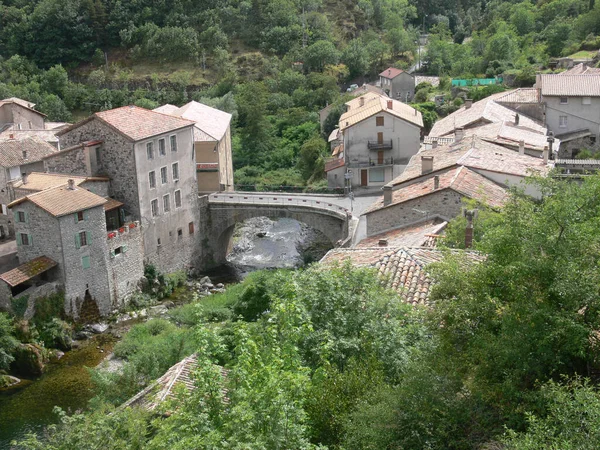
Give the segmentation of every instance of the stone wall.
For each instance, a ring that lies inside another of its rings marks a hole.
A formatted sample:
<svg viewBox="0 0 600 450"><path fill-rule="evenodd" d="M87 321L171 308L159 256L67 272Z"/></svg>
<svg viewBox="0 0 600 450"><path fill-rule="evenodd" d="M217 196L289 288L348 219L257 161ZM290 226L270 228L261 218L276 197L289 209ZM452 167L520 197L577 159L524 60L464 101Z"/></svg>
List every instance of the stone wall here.
<svg viewBox="0 0 600 450"><path fill-rule="evenodd" d="M85 141L102 140L103 142L100 148L100 160L96 167L101 167L102 173L91 175L107 175L110 179L110 188L112 197L124 203L126 211L132 220L139 220L141 216L139 206L138 184L136 177L136 168L133 142L123 136L97 119L94 118L61 135L60 142L62 147L76 145ZM64 173L73 173L68 171Z"/></svg>
<svg viewBox="0 0 600 450"><path fill-rule="evenodd" d="M144 273L143 254L143 233L139 223L132 223L133 229L129 224L124 227L122 231L117 231L116 235L108 240L108 248L110 257L109 264L109 275L111 283L111 287L112 307L118 309L124 306L132 294L138 291L139 282ZM121 251L114 251L118 249Z"/></svg>
<svg viewBox="0 0 600 450"><path fill-rule="evenodd" d="M400 228L421 221L426 218L439 216L448 219L455 217L461 213L463 205L462 200L463 196L455 191L448 189L443 189L425 196L410 200L397 205L392 205L382 209L366 214L367 226L367 236L369 236L393 229ZM418 211L427 211L426 215Z"/></svg>
<svg viewBox="0 0 600 450"><path fill-rule="evenodd" d="M110 194L110 186L109 182L103 181L86 181L82 183L81 182L80 186L85 189L93 193L102 197L108 197Z"/></svg>
<svg viewBox="0 0 600 450"><path fill-rule="evenodd" d="M79 146L61 151L44 158L44 167L46 172L67 174L84 176L88 175L88 169L86 161L86 149L82 146Z"/></svg>

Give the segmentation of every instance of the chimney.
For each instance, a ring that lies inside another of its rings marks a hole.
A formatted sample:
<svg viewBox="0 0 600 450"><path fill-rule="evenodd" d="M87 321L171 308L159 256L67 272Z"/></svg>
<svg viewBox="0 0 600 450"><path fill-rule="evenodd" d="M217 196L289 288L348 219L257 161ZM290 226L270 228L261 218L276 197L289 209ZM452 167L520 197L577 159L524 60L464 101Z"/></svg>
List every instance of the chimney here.
<svg viewBox="0 0 600 450"><path fill-rule="evenodd" d="M393 102L392 100L388 100L387 103L387 109L393 110Z"/></svg>
<svg viewBox="0 0 600 450"><path fill-rule="evenodd" d="M22 184L27 184L28 180L28 174L26 173L22 173Z"/></svg>
<svg viewBox="0 0 600 450"><path fill-rule="evenodd" d="M388 69L388 76L391 75L391 69Z"/></svg>
<svg viewBox="0 0 600 450"><path fill-rule="evenodd" d="M386 185L383 187L384 199L384 206L391 204L392 200L392 192L393 190L391 185Z"/></svg>
<svg viewBox="0 0 600 450"><path fill-rule="evenodd" d="M438 141L437 139L433 139L431 143L432 149L434 149L438 147Z"/></svg>
<svg viewBox="0 0 600 450"><path fill-rule="evenodd" d="M433 171L433 167L434 157L432 156L421 156L421 167L422 169L420 173L425 174L429 173Z"/></svg>
<svg viewBox="0 0 600 450"><path fill-rule="evenodd" d="M525 153L525 142L524 140L520 140L519 143L519 153L520 155L524 155Z"/></svg>
<svg viewBox="0 0 600 450"><path fill-rule="evenodd" d="M434 190L435 190L439 189L439 185L440 181L439 176L435 175L437 176L434 176Z"/></svg>
<svg viewBox="0 0 600 450"><path fill-rule="evenodd" d="M543 152L543 160L546 165L548 163L549 155L549 150L548 146L545 146Z"/></svg>
<svg viewBox="0 0 600 450"><path fill-rule="evenodd" d="M517 113L515 116L514 122L515 126L518 126L520 121L520 115Z"/></svg>
<svg viewBox="0 0 600 450"><path fill-rule="evenodd" d="M378 244L379 247L387 247L388 245L388 240L386 239L379 239Z"/></svg>
<svg viewBox="0 0 600 450"><path fill-rule="evenodd" d="M22 154L23 159L27 159L27 152L28 151L24 150L23 149Z"/></svg>
<svg viewBox="0 0 600 450"><path fill-rule="evenodd" d="M468 99L465 99L465 109L470 109L473 103L473 101L474 100L466 98Z"/></svg>
<svg viewBox="0 0 600 450"><path fill-rule="evenodd" d="M455 142L460 142L464 137L464 128L460 127L461 128L456 128L455 133Z"/></svg>
<svg viewBox="0 0 600 450"><path fill-rule="evenodd" d="M68 179L68 185L67 189L72 190L74 190L75 189L74 184L74 180L72 179Z"/></svg>
<svg viewBox="0 0 600 450"><path fill-rule="evenodd" d="M359 100L359 103L361 107L364 106L365 100L365 99L362 95Z"/></svg>
<svg viewBox="0 0 600 450"><path fill-rule="evenodd" d="M14 139L14 134L9 134L9 139Z"/></svg>

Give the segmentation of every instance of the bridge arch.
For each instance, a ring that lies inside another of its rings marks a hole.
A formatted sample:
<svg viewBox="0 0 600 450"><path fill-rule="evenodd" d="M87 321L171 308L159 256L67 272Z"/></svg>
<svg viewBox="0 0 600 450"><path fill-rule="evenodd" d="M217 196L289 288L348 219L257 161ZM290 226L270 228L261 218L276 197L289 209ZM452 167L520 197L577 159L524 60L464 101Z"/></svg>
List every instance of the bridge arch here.
<svg viewBox="0 0 600 450"><path fill-rule="evenodd" d="M335 245L339 242L347 240L350 215L345 208L326 202L278 195L249 195L233 193L224 193L209 195L209 215L211 250L213 264L218 265L225 262L234 228L236 224L255 217L267 217L272 219L287 218L293 219L303 223L321 232Z"/></svg>

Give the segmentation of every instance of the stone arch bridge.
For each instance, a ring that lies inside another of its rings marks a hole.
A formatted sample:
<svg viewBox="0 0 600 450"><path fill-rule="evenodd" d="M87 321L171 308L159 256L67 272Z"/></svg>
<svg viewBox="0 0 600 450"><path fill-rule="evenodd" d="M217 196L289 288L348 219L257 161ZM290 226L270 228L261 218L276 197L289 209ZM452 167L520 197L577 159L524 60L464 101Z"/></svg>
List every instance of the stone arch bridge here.
<svg viewBox="0 0 600 450"><path fill-rule="evenodd" d="M291 218L303 223L321 232L330 240L333 245L346 245L349 235L349 226L352 216L346 208L327 202L299 197L279 194L256 194L227 192L208 195L207 241L205 245L210 262L209 266L217 266L226 262L226 256L230 247L232 235L236 224L251 218L264 216L272 219L283 218Z"/></svg>

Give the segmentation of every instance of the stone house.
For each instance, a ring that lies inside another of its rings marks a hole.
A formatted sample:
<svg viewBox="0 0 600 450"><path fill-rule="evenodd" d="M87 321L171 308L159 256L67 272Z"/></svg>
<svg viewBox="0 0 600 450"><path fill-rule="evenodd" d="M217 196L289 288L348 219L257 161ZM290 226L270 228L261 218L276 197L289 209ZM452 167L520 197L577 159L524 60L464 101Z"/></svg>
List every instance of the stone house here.
<svg viewBox="0 0 600 450"><path fill-rule="evenodd" d="M193 266L198 248L199 205L197 200L198 187L196 177L196 154L194 150L194 121L133 106L128 106L98 113L59 132L62 151L43 160L47 170L82 176L105 176L109 178L109 190L112 198L123 204L123 220L127 222L140 221L143 230L144 262L154 264L161 272L167 273Z"/></svg>
<svg viewBox="0 0 600 450"><path fill-rule="evenodd" d="M548 159L547 149L543 158L525 155L523 145L518 153L473 136L453 143L428 149L423 149L413 157L403 173L384 187L384 195L365 212L368 237L436 218L447 221L462 213L464 197L495 208L501 208L508 196L507 188L511 186L523 188L527 194L534 196L540 195L536 188L524 183L525 179L532 174L546 175L553 165Z"/></svg>
<svg viewBox="0 0 600 450"><path fill-rule="evenodd" d="M232 156L231 131L230 127L232 115L193 100L180 108L167 104L155 109L155 111L194 121L194 144L198 189L198 193L209 193L221 191L234 191Z"/></svg>
<svg viewBox="0 0 600 450"><path fill-rule="evenodd" d="M46 142L37 137L28 137L20 140L12 139L0 140L0 239L10 237L14 237L14 229L12 219L8 212L7 205L14 199L11 195L8 186L12 181L19 180L24 175L36 171L43 171L43 158L53 153L57 150Z"/></svg>
<svg viewBox="0 0 600 450"><path fill-rule="evenodd" d="M561 156L566 157L575 157L582 149L597 149L600 136L600 70L581 70L578 66L573 69L559 74L542 74L537 76L536 86L540 91L545 113L545 124L563 144Z"/></svg>
<svg viewBox="0 0 600 450"><path fill-rule="evenodd" d="M2 303L6 303L6 296L14 298L27 295L30 301L41 295L48 295L48 284L54 290L63 290L65 297L65 311L74 316L78 316L82 303L88 299L95 302L101 315L105 315L122 305L130 295L138 290L138 283L143 274L143 238L141 228L137 222L125 224L117 230L108 232L107 217L112 208L119 208L122 204L89 191L83 187L83 180L77 184L70 178L67 183L31 194L16 200L9 205L15 217L15 228L20 266L0 275Z"/></svg>
<svg viewBox="0 0 600 450"><path fill-rule="evenodd" d="M0 100L0 131L11 130L45 130L45 114L35 110L35 104L14 97L9 99Z"/></svg>
<svg viewBox="0 0 600 450"><path fill-rule="evenodd" d="M401 69L390 67L379 74L380 80L380 88L390 97L406 103L411 102L415 94L415 78L407 72Z"/></svg>
<svg viewBox="0 0 600 450"><path fill-rule="evenodd" d="M418 152L423 121L421 113L408 105L378 94L367 94L345 103L347 110L340 118L338 130L333 132L329 142L335 142L331 158L325 165L329 188L344 188L350 185L354 188L378 188L389 182L400 174L412 156Z"/></svg>

